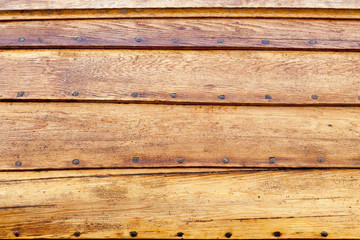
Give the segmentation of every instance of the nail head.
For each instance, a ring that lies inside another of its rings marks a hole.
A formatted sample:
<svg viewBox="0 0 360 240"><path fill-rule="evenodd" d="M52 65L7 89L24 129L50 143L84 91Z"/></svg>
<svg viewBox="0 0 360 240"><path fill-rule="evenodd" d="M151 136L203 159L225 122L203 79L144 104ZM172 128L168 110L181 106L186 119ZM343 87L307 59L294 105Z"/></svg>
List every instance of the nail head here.
<svg viewBox="0 0 360 240"><path fill-rule="evenodd" d="M76 237L80 237L81 233L79 232L75 232L74 235Z"/></svg>
<svg viewBox="0 0 360 240"><path fill-rule="evenodd" d="M282 234L278 231L277 231L273 233L274 237L280 237L281 235Z"/></svg>
<svg viewBox="0 0 360 240"><path fill-rule="evenodd" d="M75 159L71 162L75 165L78 165L79 163L79 159Z"/></svg>
<svg viewBox="0 0 360 240"><path fill-rule="evenodd" d="M14 164L19 167L22 166L22 162L20 161L18 161Z"/></svg>
<svg viewBox="0 0 360 240"><path fill-rule="evenodd" d="M84 40L83 39L82 37L78 37L77 36L76 41L80 42Z"/></svg>
<svg viewBox="0 0 360 240"><path fill-rule="evenodd" d="M130 234L131 237L136 237L137 236L137 232L135 231L131 231Z"/></svg>
<svg viewBox="0 0 360 240"><path fill-rule="evenodd" d="M312 45L318 43L314 40L310 40L309 43Z"/></svg>
<svg viewBox="0 0 360 240"><path fill-rule="evenodd" d="M138 37L136 37L135 40L137 42L142 42L142 38Z"/></svg>
<svg viewBox="0 0 360 240"><path fill-rule="evenodd" d="M270 163L272 164L276 162L276 158L274 157L270 157L269 160Z"/></svg>
<svg viewBox="0 0 360 240"><path fill-rule="evenodd" d="M177 96L177 94L175 93L171 93L170 96L172 98L176 98Z"/></svg>
<svg viewBox="0 0 360 240"><path fill-rule="evenodd" d="M133 157L132 160L133 163L139 163L140 161L139 157Z"/></svg>
<svg viewBox="0 0 360 240"><path fill-rule="evenodd" d="M269 44L269 40L262 40L262 44L266 45Z"/></svg>
<svg viewBox="0 0 360 240"><path fill-rule="evenodd" d="M184 233L182 232L178 232L177 235L177 237L183 237Z"/></svg>
<svg viewBox="0 0 360 240"><path fill-rule="evenodd" d="M178 164L179 163L183 163L184 161L184 159L180 157L180 158L177 159Z"/></svg>
<svg viewBox="0 0 360 240"><path fill-rule="evenodd" d="M314 94L311 96L312 99L317 100L318 99L318 95Z"/></svg>
<svg viewBox="0 0 360 240"><path fill-rule="evenodd" d="M219 95L218 98L222 100L225 99L225 95Z"/></svg>
<svg viewBox="0 0 360 240"><path fill-rule="evenodd" d="M219 39L218 38L217 43L222 43L220 44L224 43L224 40L223 39Z"/></svg>
<svg viewBox="0 0 360 240"><path fill-rule="evenodd" d="M74 91L72 95L75 96L79 96L79 92L75 91L75 93Z"/></svg>
<svg viewBox="0 0 360 240"><path fill-rule="evenodd" d="M134 98L138 97L138 93L137 92L133 92L132 94L131 92L131 96Z"/></svg>
<svg viewBox="0 0 360 240"><path fill-rule="evenodd" d="M172 43L176 43L180 40L178 38L174 38L173 40L172 38Z"/></svg>
<svg viewBox="0 0 360 240"><path fill-rule="evenodd" d="M23 97L24 96L24 92L21 91L17 93L17 97Z"/></svg>
<svg viewBox="0 0 360 240"><path fill-rule="evenodd" d="M24 42L25 40L25 38L21 37L20 39L19 37L19 42Z"/></svg>
<svg viewBox="0 0 360 240"><path fill-rule="evenodd" d="M231 232L227 232L226 234L225 232L225 237L228 238L229 238L233 235L232 234Z"/></svg>
<svg viewBox="0 0 360 240"><path fill-rule="evenodd" d="M324 158L320 157L316 160L320 163L323 163L324 162Z"/></svg>
<svg viewBox="0 0 360 240"><path fill-rule="evenodd" d="M271 95L265 95L265 99L271 100L270 99L272 98Z"/></svg>
<svg viewBox="0 0 360 240"><path fill-rule="evenodd" d="M20 231L14 231L14 235L17 237L21 236L20 235Z"/></svg>
<svg viewBox="0 0 360 240"><path fill-rule="evenodd" d="M223 158L222 161L224 163L229 163L229 159L227 158Z"/></svg>
<svg viewBox="0 0 360 240"><path fill-rule="evenodd" d="M329 234L325 231L321 232L321 234L322 237L327 237L328 235Z"/></svg>

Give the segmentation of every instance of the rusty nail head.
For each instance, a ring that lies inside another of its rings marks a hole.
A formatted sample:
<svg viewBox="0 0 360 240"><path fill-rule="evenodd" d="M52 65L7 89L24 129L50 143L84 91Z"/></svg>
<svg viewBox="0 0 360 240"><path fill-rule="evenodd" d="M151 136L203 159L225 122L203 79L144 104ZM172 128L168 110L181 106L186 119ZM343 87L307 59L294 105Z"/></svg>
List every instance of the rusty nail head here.
<svg viewBox="0 0 360 240"><path fill-rule="evenodd" d="M233 235L232 234L231 232L227 232L226 234L225 232L225 237L228 238L229 238Z"/></svg>
<svg viewBox="0 0 360 240"><path fill-rule="evenodd" d="M20 231L14 231L14 235L17 237L21 236L20 235Z"/></svg>
<svg viewBox="0 0 360 240"><path fill-rule="evenodd" d="M25 38L21 37L20 39L19 37L19 42L24 42L25 40Z"/></svg>
<svg viewBox="0 0 360 240"><path fill-rule="evenodd" d="M133 163L139 163L140 161L139 157L133 157L132 160Z"/></svg>
<svg viewBox="0 0 360 240"><path fill-rule="evenodd" d="M316 160L320 163L323 163L324 162L324 158L320 157Z"/></svg>
<svg viewBox="0 0 360 240"><path fill-rule="evenodd" d="M22 166L22 162L20 161L18 161L14 164L19 167Z"/></svg>
<svg viewBox="0 0 360 240"><path fill-rule="evenodd" d="M270 164L271 162L272 164L276 162L276 158L274 157L270 157L269 160Z"/></svg>
<svg viewBox="0 0 360 240"><path fill-rule="evenodd" d="M272 98L271 95L265 95L265 99L271 99Z"/></svg>
<svg viewBox="0 0 360 240"><path fill-rule="evenodd" d="M137 92L133 92L132 94L131 92L131 96L135 98L138 97L138 93Z"/></svg>
<svg viewBox="0 0 360 240"><path fill-rule="evenodd" d="M227 158L223 158L222 161L224 163L229 163L229 159Z"/></svg>
<svg viewBox="0 0 360 240"><path fill-rule="evenodd" d="M173 40L172 38L172 43L176 43L180 40L178 38L174 38Z"/></svg>
<svg viewBox="0 0 360 240"><path fill-rule="evenodd" d="M217 43L224 43L224 40L223 39L219 39L218 38Z"/></svg>
<svg viewBox="0 0 360 240"><path fill-rule="evenodd" d="M136 37L135 40L137 42L142 42L142 38L138 37Z"/></svg>
<svg viewBox="0 0 360 240"><path fill-rule="evenodd" d="M318 43L314 40L310 40L309 43L312 45Z"/></svg>
<svg viewBox="0 0 360 240"><path fill-rule="evenodd" d="M75 96L79 96L79 92L75 91L75 93L74 91L72 95Z"/></svg>
<svg viewBox="0 0 360 240"><path fill-rule="evenodd" d="M135 231L131 231L130 234L131 237L136 237L137 236L137 232Z"/></svg>
<svg viewBox="0 0 360 240"><path fill-rule="evenodd" d="M184 233L182 232L178 232L177 235L177 237L183 237Z"/></svg>
<svg viewBox="0 0 360 240"><path fill-rule="evenodd" d="M314 94L311 96L312 99L317 100L318 99L318 95Z"/></svg>
<svg viewBox="0 0 360 240"><path fill-rule="evenodd" d="M219 95L218 98L222 100L225 99L225 95Z"/></svg>
<svg viewBox="0 0 360 240"><path fill-rule="evenodd" d="M321 234L322 237L327 237L328 235L329 234L325 231L321 232Z"/></svg>
<svg viewBox="0 0 360 240"><path fill-rule="evenodd" d="M262 40L262 44L266 45L269 44L269 40Z"/></svg>
<svg viewBox="0 0 360 240"><path fill-rule="evenodd" d="M17 93L17 97L23 97L24 96L24 92L21 91Z"/></svg>
<svg viewBox="0 0 360 240"><path fill-rule="evenodd" d="M278 231L277 231L273 233L274 237L280 237L281 235L282 234Z"/></svg>
<svg viewBox="0 0 360 240"><path fill-rule="evenodd" d="M76 41L80 42L84 40L83 39L82 37L78 37L77 36Z"/></svg>
<svg viewBox="0 0 360 240"><path fill-rule="evenodd" d="M79 163L79 159L75 159L71 162L75 165L78 165Z"/></svg>
<svg viewBox="0 0 360 240"><path fill-rule="evenodd" d="M176 98L177 96L177 94L175 93L171 93L170 96L172 98Z"/></svg>
<svg viewBox="0 0 360 240"><path fill-rule="evenodd" d="M79 232L75 232L74 235L76 237L80 237L81 233Z"/></svg>
<svg viewBox="0 0 360 240"><path fill-rule="evenodd" d="M178 164L179 163L183 163L184 161L184 159L180 157L177 159Z"/></svg>

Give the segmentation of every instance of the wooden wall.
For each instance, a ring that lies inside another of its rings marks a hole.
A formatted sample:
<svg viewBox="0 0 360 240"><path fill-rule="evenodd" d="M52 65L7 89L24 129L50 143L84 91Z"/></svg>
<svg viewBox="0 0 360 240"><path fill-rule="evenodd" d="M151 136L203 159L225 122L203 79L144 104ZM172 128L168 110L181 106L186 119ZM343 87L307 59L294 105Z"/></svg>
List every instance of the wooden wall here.
<svg viewBox="0 0 360 240"><path fill-rule="evenodd" d="M220 239L323 239L360 239L360 170L360 0L191 0L178 1L106 0L100 1L78 0L2 0L0 7L0 238L85 238Z"/></svg>

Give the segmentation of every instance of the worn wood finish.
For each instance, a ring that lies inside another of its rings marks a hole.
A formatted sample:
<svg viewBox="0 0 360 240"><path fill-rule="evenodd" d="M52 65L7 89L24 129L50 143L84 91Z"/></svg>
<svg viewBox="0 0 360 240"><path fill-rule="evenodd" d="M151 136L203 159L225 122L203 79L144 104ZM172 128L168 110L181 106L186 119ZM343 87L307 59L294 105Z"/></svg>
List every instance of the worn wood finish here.
<svg viewBox="0 0 360 240"><path fill-rule="evenodd" d="M141 0L105 0L101 1L85 0L39 0L35 1L21 0L3 0L0 4L0 10L13 10L60 9L96 9L129 8L217 8L215 7L223 8L328 8L351 9L360 9L360 0L318 0L314 1L304 0L210 0L181 0L183 1L165 0L161 1L155 0L149 0L145 1Z"/></svg>
<svg viewBox="0 0 360 240"><path fill-rule="evenodd" d="M359 167L360 152L358 147L360 142L358 135L360 130L360 109L355 107L257 107L158 105L140 104L31 103L1 103L0 111L1 169L53 169L76 168L153 167L281 167ZM271 164L270 157L276 157L276 162ZM80 164L73 164L73 159L78 159ZM325 161L318 161L320 156Z"/></svg>
<svg viewBox="0 0 360 240"><path fill-rule="evenodd" d="M345 19L360 19L360 10L330 9L274 9L258 8L254 9L222 8L212 8L208 9L202 8L178 9L180 8L172 9L171 8L165 9L143 9L139 8L137 9L88 9L66 10L38 10L16 11L0 11L0 21L17 20L35 20L39 19L43 20L52 19L70 19L119 18L257 18L261 17L272 18L300 18Z"/></svg>
<svg viewBox="0 0 360 240"><path fill-rule="evenodd" d="M145 102L200 103L227 104L360 104L358 86L360 85L359 74L360 53L276 52L252 51L180 51L106 50L32 50L28 51L16 50L0 51L0 100L88 100L129 102L136 101ZM224 95L225 99L220 99L219 95ZM137 92L137 97L131 95ZM319 98L313 99L313 94Z"/></svg>
<svg viewBox="0 0 360 240"><path fill-rule="evenodd" d="M311 20L243 19L135 19L121 19L115 20L109 19L107 20L70 20L48 21L24 21L6 22L0 25L0 48L14 47L19 48L27 48L31 47L38 48L82 48L86 47L113 48L210 48L214 49L229 48L289 49L329 49L360 50L360 41L359 37L360 21L330 20Z"/></svg>
<svg viewBox="0 0 360 240"><path fill-rule="evenodd" d="M0 173L0 217L0 238L15 238L14 232L18 231L21 238L75 238L74 233L79 232L81 238L130 238L130 232L137 231L137 238L161 238L181 239L176 234L182 231L184 239L226 239L225 234L230 231L233 239L265 239L274 238L274 232L280 232L282 238L301 238L320 239L322 232L327 232L329 238L342 238L355 239L359 238L358 226L360 212L359 197L360 173L356 170L330 170L246 171L187 173L182 172L169 174L157 173L132 174L122 170L100 176L90 174L63 177L63 172L56 172L58 176L48 177L46 172L35 173L31 172L14 172L10 175L17 176L17 180L7 179L8 173Z"/></svg>

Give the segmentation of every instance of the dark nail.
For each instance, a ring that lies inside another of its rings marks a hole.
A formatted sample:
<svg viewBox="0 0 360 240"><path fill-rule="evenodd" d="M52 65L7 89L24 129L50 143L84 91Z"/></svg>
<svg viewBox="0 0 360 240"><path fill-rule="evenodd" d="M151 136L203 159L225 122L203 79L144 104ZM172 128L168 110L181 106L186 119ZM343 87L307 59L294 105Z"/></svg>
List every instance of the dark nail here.
<svg viewBox="0 0 360 240"><path fill-rule="evenodd" d="M321 234L322 237L327 237L328 235L329 234L325 231L321 232Z"/></svg>
<svg viewBox="0 0 360 240"><path fill-rule="evenodd" d="M133 163L139 163L140 161L139 157L133 157L132 160Z"/></svg>
<svg viewBox="0 0 360 240"><path fill-rule="evenodd" d="M14 235L17 237L21 236L20 235L20 231L14 231Z"/></svg>
<svg viewBox="0 0 360 240"><path fill-rule="evenodd" d="M24 96L24 92L21 91L17 93L17 97L23 97Z"/></svg>
<svg viewBox="0 0 360 240"><path fill-rule="evenodd" d="M22 162L20 161L18 161L14 164L19 167L22 166Z"/></svg>
<svg viewBox="0 0 360 240"><path fill-rule="evenodd" d="M184 161L184 159L180 157L180 158L177 159L178 164L179 163L183 163Z"/></svg>
<svg viewBox="0 0 360 240"><path fill-rule="evenodd" d="M137 232L136 231L132 231L131 233L130 231L130 236L132 237L136 237L137 236Z"/></svg>
<svg viewBox="0 0 360 240"><path fill-rule="evenodd" d="M273 233L274 237L280 237L281 235L282 234L278 231L277 231Z"/></svg>
<svg viewBox="0 0 360 240"><path fill-rule="evenodd" d="M312 99L317 100L318 98L318 96L314 94L311 96Z"/></svg>
<svg viewBox="0 0 360 240"><path fill-rule="evenodd" d="M135 98L138 97L138 93L137 92L133 92L132 94L131 92L131 96Z"/></svg>
<svg viewBox="0 0 360 240"><path fill-rule="evenodd" d="M227 232L226 234L225 232L225 237L227 238L231 238L232 234L231 232Z"/></svg>
<svg viewBox="0 0 360 240"><path fill-rule="evenodd" d="M77 36L76 41L80 42L84 40L83 39L82 37L78 37Z"/></svg>
<svg viewBox="0 0 360 240"><path fill-rule="evenodd" d="M79 163L79 159L75 159L71 162L75 165L78 165Z"/></svg>
<svg viewBox="0 0 360 240"><path fill-rule="evenodd" d="M218 98L222 100L225 99L225 95L219 95Z"/></svg>
<svg viewBox="0 0 360 240"><path fill-rule="evenodd" d="M171 98L176 98L177 96L177 94L175 93L173 93L171 94L170 95Z"/></svg>
<svg viewBox="0 0 360 240"><path fill-rule="evenodd" d="M224 40L223 39L219 39L218 38L217 43L222 43L220 44L224 43Z"/></svg>
<svg viewBox="0 0 360 240"><path fill-rule="evenodd" d="M20 39L19 37L19 42L24 42L25 40L25 38L21 37Z"/></svg>
<svg viewBox="0 0 360 240"><path fill-rule="evenodd" d="M229 163L229 159L227 158L223 158L222 161L224 163Z"/></svg>
<svg viewBox="0 0 360 240"><path fill-rule="evenodd" d="M174 38L173 40L172 38L172 43L176 43L180 40L178 38Z"/></svg>
<svg viewBox="0 0 360 240"><path fill-rule="evenodd" d="M269 40L262 40L262 44L266 45L269 44Z"/></svg>
<svg viewBox="0 0 360 240"><path fill-rule="evenodd" d="M76 237L80 237L81 233L79 232L75 232L74 235Z"/></svg>
<svg viewBox="0 0 360 240"><path fill-rule="evenodd" d="M135 40L137 42L142 42L142 38L138 37L136 37Z"/></svg>
<svg viewBox="0 0 360 240"><path fill-rule="evenodd" d="M320 163L323 163L324 162L324 158L320 157L316 160Z"/></svg>
<svg viewBox="0 0 360 240"><path fill-rule="evenodd" d="M316 44L317 42L315 40L311 40L308 42L312 45Z"/></svg>
<svg viewBox="0 0 360 240"><path fill-rule="evenodd" d="M274 157L270 157L269 160L270 163L272 164L276 162L276 158Z"/></svg>
<svg viewBox="0 0 360 240"><path fill-rule="evenodd" d="M74 91L72 95L75 96L79 96L79 92L76 91L75 93Z"/></svg>
<svg viewBox="0 0 360 240"><path fill-rule="evenodd" d="M360 100L360 96L358 96L358 100Z"/></svg>
<svg viewBox="0 0 360 240"><path fill-rule="evenodd" d="M265 99L270 99L273 98L269 95L265 95Z"/></svg>
<svg viewBox="0 0 360 240"><path fill-rule="evenodd" d="M184 233L182 232L178 232L177 235L177 237L183 237Z"/></svg>

